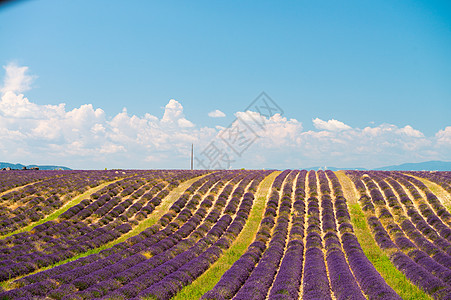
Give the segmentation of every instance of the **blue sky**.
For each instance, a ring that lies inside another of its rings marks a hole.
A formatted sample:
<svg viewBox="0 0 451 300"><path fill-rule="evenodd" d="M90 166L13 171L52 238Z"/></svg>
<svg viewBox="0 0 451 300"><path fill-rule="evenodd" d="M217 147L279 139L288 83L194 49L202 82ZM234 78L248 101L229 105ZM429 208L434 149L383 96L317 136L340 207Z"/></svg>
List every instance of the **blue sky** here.
<svg viewBox="0 0 451 300"><path fill-rule="evenodd" d="M241 157L236 157L232 167L278 168L297 168L321 165L344 167L371 167L436 159L451 160L451 4L447 1L166 1L135 1L129 5L122 1L51 1L38 0L14 2L0 7L0 62L3 66L3 104L0 108L0 124L3 128L3 144L0 148L1 161L29 163L59 163L75 168L132 167L184 168L189 143L194 142L198 149L204 149L220 130L225 128L264 90L283 110L285 119L267 120L272 131L259 132L260 140ZM40 113L41 119L13 110L38 113L65 102L64 111ZM6 81L13 73L21 83L21 88L11 88ZM212 118L207 115L219 109L226 117ZM81 114L77 122L66 122L76 112ZM179 126L168 128L171 115ZM17 98L5 97L8 88ZM20 93L29 101L21 102Z"/></svg>

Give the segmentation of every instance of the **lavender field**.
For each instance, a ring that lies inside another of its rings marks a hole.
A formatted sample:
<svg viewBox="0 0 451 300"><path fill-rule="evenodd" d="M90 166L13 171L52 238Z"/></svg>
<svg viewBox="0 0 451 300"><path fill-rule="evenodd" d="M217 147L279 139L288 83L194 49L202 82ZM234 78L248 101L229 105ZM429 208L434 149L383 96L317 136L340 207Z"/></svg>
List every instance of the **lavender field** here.
<svg viewBox="0 0 451 300"><path fill-rule="evenodd" d="M349 299L451 299L451 172L341 171L319 171L293 170L276 171L256 170L187 171L180 170L106 170L102 171L0 171L0 299Z"/></svg>

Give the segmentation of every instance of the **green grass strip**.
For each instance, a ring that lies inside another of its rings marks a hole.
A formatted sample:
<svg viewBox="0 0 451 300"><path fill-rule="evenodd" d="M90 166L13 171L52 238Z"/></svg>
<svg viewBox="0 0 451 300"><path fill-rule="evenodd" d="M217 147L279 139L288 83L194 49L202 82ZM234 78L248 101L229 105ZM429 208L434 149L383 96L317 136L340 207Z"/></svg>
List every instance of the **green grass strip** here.
<svg viewBox="0 0 451 300"><path fill-rule="evenodd" d="M33 222L26 226L7 234L0 237L1 240L15 234L23 232L32 230L34 227L49 221L55 220L57 218L63 213L73 206L78 204L84 199L89 198L90 195L96 192L106 186L119 180L123 179L123 178L112 181L106 182L88 190L82 194L77 196L70 201L66 203L61 207L46 217L40 220Z"/></svg>
<svg viewBox="0 0 451 300"><path fill-rule="evenodd" d="M385 252L379 248L375 241L367 224L365 215L359 204L356 202L357 196L354 189L350 190L350 180L343 172L336 172L337 177L342 185L344 194L347 201L355 234L365 254L369 260L384 279L387 284L394 289L395 292L404 299L433 299L419 288L410 282L401 271L400 271L394 266Z"/></svg>
<svg viewBox="0 0 451 300"><path fill-rule="evenodd" d="M113 241L110 242L97 248L86 251L63 261L61 261L53 265L41 268L31 273L5 281L0 283L0 286L6 290L14 288L14 281L23 277L43 271L78 259L89 255L98 253L103 250L107 249L115 245L124 241L129 237L134 236L138 234L147 228L155 224L168 210L170 205L176 201L183 192L197 180L206 175L202 175L197 177L193 178L182 183L177 187L172 190L163 200L161 204L153 211L151 215L141 222L134 228L126 234Z"/></svg>
<svg viewBox="0 0 451 300"><path fill-rule="evenodd" d="M189 285L183 288L173 299L177 300L184 299L198 299L204 294L215 286L225 272L242 256L254 239L259 227L266 205L267 194L275 178L281 171L276 172L273 172L262 181L255 195L255 201L250 213L249 217L243 229L230 248L226 250L223 254L208 270Z"/></svg>
<svg viewBox="0 0 451 300"><path fill-rule="evenodd" d="M381 275L389 286L390 286L404 299L433 299L419 288L410 282L401 271L398 270L392 263L387 255L379 248L374 239L366 222L366 218L359 204L350 204L350 213L355 233L362 248L365 254L376 269Z"/></svg>

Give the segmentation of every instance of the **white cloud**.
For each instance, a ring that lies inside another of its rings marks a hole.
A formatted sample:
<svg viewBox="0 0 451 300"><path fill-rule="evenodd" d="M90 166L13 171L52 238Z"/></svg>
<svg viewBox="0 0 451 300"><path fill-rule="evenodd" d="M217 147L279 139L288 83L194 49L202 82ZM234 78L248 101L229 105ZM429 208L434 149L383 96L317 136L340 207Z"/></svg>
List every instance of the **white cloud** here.
<svg viewBox="0 0 451 300"><path fill-rule="evenodd" d="M6 72L4 83L1 89L2 94L8 92L19 93L27 91L31 88L31 84L35 77L25 73L28 71L28 67L24 66L25 67L18 67L15 63L11 63L3 67Z"/></svg>
<svg viewBox="0 0 451 300"><path fill-rule="evenodd" d="M194 124L185 118L183 112L183 106L177 101L173 99L171 99L167 105L165 107L165 111L162 119L161 122L165 124L171 125L176 124L181 127L194 127Z"/></svg>
<svg viewBox="0 0 451 300"><path fill-rule="evenodd" d="M417 137L419 138L424 136L423 133L422 133L418 130L413 129L410 125L406 125L406 126L400 129L398 129L398 133L399 132L408 136L413 137Z"/></svg>
<svg viewBox="0 0 451 300"><path fill-rule="evenodd" d="M451 147L451 126L447 126L445 129L441 130L438 131L435 136L437 140L437 143L440 145Z"/></svg>
<svg viewBox="0 0 451 300"><path fill-rule="evenodd" d="M258 112L247 111L245 112L237 112L235 115L238 120L234 122L242 122L250 127L252 132L259 137L259 147L279 149L288 145L296 144L296 139L301 133L303 128L302 123L294 119L288 119L282 116L278 113L269 118L259 114ZM248 133L250 137L253 133ZM242 125L241 128L247 128Z"/></svg>
<svg viewBox="0 0 451 300"><path fill-rule="evenodd" d="M169 100L161 117L149 113L139 116L129 114L126 108L112 116L107 116L105 111L90 104L84 104L68 111L64 103L57 105L37 105L21 94L31 87L33 77L27 74L27 68L10 65L5 68L7 74L1 90L0 111L0 158L12 162L68 165L75 168L184 168L189 166L190 143L195 144L195 155L199 155L225 128L220 126L200 127L185 117L182 104L174 99ZM252 144L241 156L235 154L233 167L260 168L299 168L317 165L374 167L398 163L440 159L449 160L451 148L451 125L439 131L429 138L409 124L401 128L391 124L372 125L364 128L353 128L335 119L324 121L318 118L312 120L316 130L304 131L302 123L297 120L276 114L268 119L257 112L235 112L238 123L255 137Z"/></svg>
<svg viewBox="0 0 451 300"><path fill-rule="evenodd" d="M126 152L126 148L125 147L121 145L117 145L110 143L109 144L103 145L100 147L99 152L103 154L110 154L120 152Z"/></svg>
<svg viewBox="0 0 451 300"><path fill-rule="evenodd" d="M26 136L19 131L17 130L9 130L6 128L0 128L0 137L4 140L2 141L9 140L19 140L25 138ZM0 143L0 146L6 147L6 143L2 142L4 143Z"/></svg>
<svg viewBox="0 0 451 300"><path fill-rule="evenodd" d="M339 131L351 129L351 127L347 125L342 122L333 119L326 121L324 121L318 118L316 118L312 120L315 127L316 128L322 130L335 131Z"/></svg>
<svg viewBox="0 0 451 300"><path fill-rule="evenodd" d="M177 122L180 127L187 128L194 127L195 125L190 121L184 118L180 118L182 119L177 120Z"/></svg>
<svg viewBox="0 0 451 300"><path fill-rule="evenodd" d="M323 121L319 119L314 120L315 127L320 130L303 131L301 123L294 119L288 119L277 114L271 118L265 118L254 112L240 112L235 115L248 124L252 124L260 138L255 142L257 151L244 155L243 160L255 161L254 168L259 166L255 154L273 156L266 161L274 167L285 168L299 168L320 165L356 167L357 166L372 168L381 166L406 162L416 162L436 159L449 160L450 152L446 150L445 143L451 147L451 127L445 129L438 132L435 137L426 138L423 133L409 125L399 128L395 125L389 124L383 124L373 127L353 128L337 120ZM253 120L259 120L264 119L265 128L260 130Z"/></svg>
<svg viewBox="0 0 451 300"><path fill-rule="evenodd" d="M106 133L106 129L105 129L104 125L100 124L101 123L98 123L94 124L91 128L91 132L94 134L102 134Z"/></svg>
<svg viewBox="0 0 451 300"><path fill-rule="evenodd" d="M2 96L0 104L0 111L6 116L18 118L38 119L44 117L48 118L60 116L64 114L65 108L65 104L53 105L47 105L41 106L31 102L22 94L17 94L12 91L6 91Z"/></svg>
<svg viewBox="0 0 451 300"><path fill-rule="evenodd" d="M224 117L227 115L221 111L217 109L208 113L208 116L214 118L219 118Z"/></svg>
<svg viewBox="0 0 451 300"><path fill-rule="evenodd" d="M235 116L246 123L251 124L262 124L266 122L267 120L267 118L266 117L261 115L260 113L252 111L248 111L244 112L239 112L235 113Z"/></svg>
<svg viewBox="0 0 451 300"><path fill-rule="evenodd" d="M78 168L94 168L106 162L113 164L118 163L120 167L149 167L149 165L140 165L139 161L149 161L148 157L166 157L162 151L171 151L170 157L176 167L177 158L185 153L192 142L198 142L201 138L207 140L216 134L216 129L201 128L193 131L195 125L183 115L183 107L178 101L171 99L165 107L161 119L148 113L141 117L134 115L129 115L126 109L114 116L108 118L102 109L94 108L92 104L84 104L77 108L67 111L64 103L57 105L39 105L32 102L19 92L26 90L31 84L32 76L27 75L28 68L24 67L8 66L4 69L8 72L3 85L0 106L0 137L2 141L0 149L0 156L5 159L17 162L30 163L58 163L72 166L78 164ZM153 158L152 162L160 160Z"/></svg>

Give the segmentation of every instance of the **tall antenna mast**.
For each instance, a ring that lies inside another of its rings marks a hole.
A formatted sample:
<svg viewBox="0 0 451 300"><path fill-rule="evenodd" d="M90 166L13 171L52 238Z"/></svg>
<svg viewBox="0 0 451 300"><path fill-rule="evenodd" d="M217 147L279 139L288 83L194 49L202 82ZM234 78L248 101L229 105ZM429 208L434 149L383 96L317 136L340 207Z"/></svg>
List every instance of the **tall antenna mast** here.
<svg viewBox="0 0 451 300"><path fill-rule="evenodd" d="M192 143L191 152L191 170L193 170L193 145Z"/></svg>

